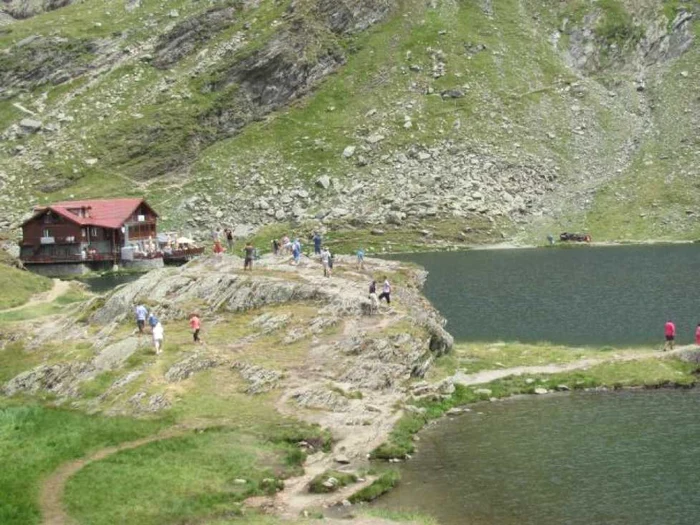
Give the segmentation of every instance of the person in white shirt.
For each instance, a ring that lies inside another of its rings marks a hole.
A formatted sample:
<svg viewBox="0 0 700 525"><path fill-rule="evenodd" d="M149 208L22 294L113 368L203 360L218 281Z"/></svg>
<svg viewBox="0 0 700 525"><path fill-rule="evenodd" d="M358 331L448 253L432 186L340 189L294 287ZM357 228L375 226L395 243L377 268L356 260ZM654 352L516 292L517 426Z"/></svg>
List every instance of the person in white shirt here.
<svg viewBox="0 0 700 525"><path fill-rule="evenodd" d="M154 346L157 354L162 353L163 342L164 336L164 330L161 323L159 322L153 327L152 331Z"/></svg>
<svg viewBox="0 0 700 525"><path fill-rule="evenodd" d="M381 293L378 298L381 302L381 299L386 299L388 305L389 304L391 303L390 295L391 293L391 286L387 278L388 277L384 277L384 281L382 289L382 293Z"/></svg>

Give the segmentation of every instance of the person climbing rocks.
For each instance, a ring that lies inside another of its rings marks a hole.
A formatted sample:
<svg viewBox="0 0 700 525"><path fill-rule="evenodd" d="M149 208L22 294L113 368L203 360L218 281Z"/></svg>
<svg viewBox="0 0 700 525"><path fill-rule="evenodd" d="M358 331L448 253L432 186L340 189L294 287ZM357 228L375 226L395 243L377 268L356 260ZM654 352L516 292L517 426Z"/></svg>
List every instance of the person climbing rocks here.
<svg viewBox="0 0 700 525"><path fill-rule="evenodd" d="M325 277L330 277L332 272L330 265L330 258L331 254L327 247L324 246L320 253L321 261L323 268L323 272Z"/></svg>
<svg viewBox="0 0 700 525"><path fill-rule="evenodd" d="M294 265L298 265L300 261L301 253L301 245L298 239L295 239L293 243L292 244L292 249L293 263Z"/></svg>
<svg viewBox="0 0 700 525"><path fill-rule="evenodd" d="M164 330L162 324L156 319L156 323L152 330L152 334L155 351L157 355L162 353L163 342L164 338Z"/></svg>
<svg viewBox="0 0 700 525"><path fill-rule="evenodd" d="M377 312L379 308L379 300L376 291L376 281L372 280L369 287L370 312L371 315Z"/></svg>
<svg viewBox="0 0 700 525"><path fill-rule="evenodd" d="M363 270L364 268L364 259L365 253L363 249L359 248L356 253L357 263L357 269L359 270Z"/></svg>
<svg viewBox="0 0 700 525"><path fill-rule="evenodd" d="M139 304L135 310L136 320L139 333L142 334L144 330L145 323L148 315L148 311L143 304Z"/></svg>
<svg viewBox="0 0 700 525"><path fill-rule="evenodd" d="M199 334L200 336L201 323L200 319L196 313L192 313L189 320L189 324L193 334L193 343L200 343Z"/></svg>
<svg viewBox="0 0 700 525"><path fill-rule="evenodd" d="M212 234L214 244L213 248L213 252L217 255L221 255L223 253L224 249L221 244L221 231L218 226Z"/></svg>
<svg viewBox="0 0 700 525"><path fill-rule="evenodd" d="M255 248L251 242L247 242L244 249L244 271L252 271L253 267L253 262L255 255Z"/></svg>
<svg viewBox="0 0 700 525"><path fill-rule="evenodd" d="M378 300L381 301L381 299L386 299L387 304L391 304L390 294L392 289L387 277L385 275L384 280L384 282L382 288L382 293L378 296Z"/></svg>
<svg viewBox="0 0 700 525"><path fill-rule="evenodd" d="M313 238L314 248L314 254L317 255L321 255L322 251L321 250L322 239L321 235L317 232L314 232Z"/></svg>
<svg viewBox="0 0 700 525"><path fill-rule="evenodd" d="M271 242L272 246L273 255L277 256L279 253L280 245L278 240L277 239L273 239Z"/></svg>
<svg viewBox="0 0 700 525"><path fill-rule="evenodd" d="M668 320L665 325L665 343L662 351L669 349L672 351L674 348L674 342L676 333L676 329L675 325L672 320Z"/></svg>
<svg viewBox="0 0 700 525"><path fill-rule="evenodd" d="M231 229L228 228L224 230L224 231L226 239L229 252L232 252L233 248L234 238L233 233Z"/></svg>

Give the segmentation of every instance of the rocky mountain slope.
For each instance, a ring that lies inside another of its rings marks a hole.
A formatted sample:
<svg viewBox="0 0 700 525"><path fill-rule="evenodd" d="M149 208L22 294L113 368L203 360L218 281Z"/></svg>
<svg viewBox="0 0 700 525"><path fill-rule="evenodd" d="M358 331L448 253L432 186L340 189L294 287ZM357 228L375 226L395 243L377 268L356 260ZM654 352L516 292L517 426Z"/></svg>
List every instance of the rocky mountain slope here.
<svg viewBox="0 0 700 525"><path fill-rule="evenodd" d="M163 214L166 225L195 232L208 230L215 223L233 224L244 234L266 224L322 221L337 228L479 232L487 238L534 239L559 229L588 229L596 239L645 238L695 238L700 231L696 185L700 144L700 59L697 39L700 2L671 0L476 0L235 0L223 1L85 0L81 2L6 2L0 10L0 229L14 229L31 205L59 198L145 194Z"/></svg>

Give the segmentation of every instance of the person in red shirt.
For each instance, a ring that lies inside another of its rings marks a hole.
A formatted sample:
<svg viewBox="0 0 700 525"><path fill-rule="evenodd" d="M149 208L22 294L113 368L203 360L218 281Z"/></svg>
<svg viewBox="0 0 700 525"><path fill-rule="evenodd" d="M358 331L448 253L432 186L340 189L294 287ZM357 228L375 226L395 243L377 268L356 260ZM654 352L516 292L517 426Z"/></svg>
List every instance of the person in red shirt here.
<svg viewBox="0 0 700 525"><path fill-rule="evenodd" d="M695 342L697 346L700 346L700 323L698 323L695 333Z"/></svg>
<svg viewBox="0 0 700 525"><path fill-rule="evenodd" d="M665 325L665 337L666 341L664 345L663 351L666 351L668 349L673 350L674 346L674 342L676 333L676 328L674 323L670 320L668 320Z"/></svg>
<svg viewBox="0 0 700 525"><path fill-rule="evenodd" d="M199 335L201 326L201 322L197 314L193 313L190 317L189 324L192 330L194 343L200 343Z"/></svg>

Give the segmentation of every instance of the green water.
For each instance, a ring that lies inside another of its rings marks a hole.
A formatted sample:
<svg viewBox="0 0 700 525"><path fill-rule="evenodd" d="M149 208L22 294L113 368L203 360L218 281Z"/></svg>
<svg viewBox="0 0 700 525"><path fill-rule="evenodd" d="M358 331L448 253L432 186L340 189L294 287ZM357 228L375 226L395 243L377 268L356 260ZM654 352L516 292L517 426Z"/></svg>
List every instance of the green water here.
<svg viewBox="0 0 700 525"><path fill-rule="evenodd" d="M138 273L108 273L101 275L89 276L81 278L81 282L85 282L92 292L100 294L112 291L115 288L120 285L132 282L140 278L144 274Z"/></svg>
<svg viewBox="0 0 700 525"><path fill-rule="evenodd" d="M561 396L529 398L477 405L472 413L441 421L421 433L417 455L401 466L402 480L399 486L378 502L381 507L430 513L443 525L590 525L595 524L618 525L697 525L700 521L700 391L665 390L652 392L586 393Z"/></svg>
<svg viewBox="0 0 700 525"><path fill-rule="evenodd" d="M566 345L621 346L661 344L664 337L663 327L669 317L676 322L679 343L692 343L696 326L700 319L700 246L696 245L656 246L589 247L556 249L493 250L406 255L400 258L418 263L430 271L424 292L448 320L447 329L460 341L511 341L532 342L547 341Z"/></svg>

